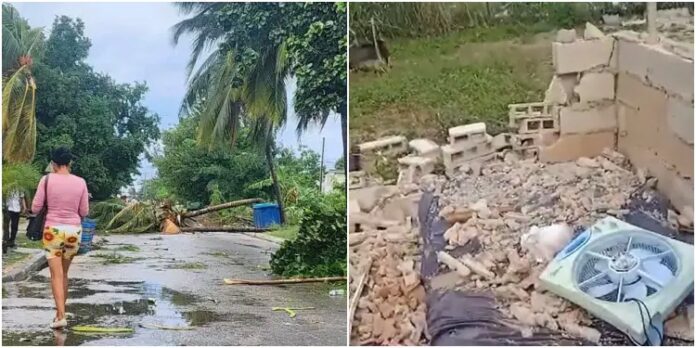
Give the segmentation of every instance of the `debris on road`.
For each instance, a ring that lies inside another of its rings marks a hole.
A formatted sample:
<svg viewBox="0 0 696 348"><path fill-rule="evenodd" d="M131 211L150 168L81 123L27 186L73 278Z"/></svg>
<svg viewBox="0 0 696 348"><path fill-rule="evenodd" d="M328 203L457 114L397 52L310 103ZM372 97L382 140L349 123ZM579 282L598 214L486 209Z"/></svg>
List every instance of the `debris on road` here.
<svg viewBox="0 0 696 348"><path fill-rule="evenodd" d="M294 311L301 310L311 310L316 308L314 307L300 307L296 308L290 307L272 307L272 311L284 311L288 314L290 318L295 318L296 316L296 312Z"/></svg>
<svg viewBox="0 0 696 348"><path fill-rule="evenodd" d="M113 328L107 327L85 326L75 326L70 329L75 332L94 333L132 333L134 330L131 328L124 327L120 328L117 327Z"/></svg>
<svg viewBox="0 0 696 348"><path fill-rule="evenodd" d="M144 323L140 323L139 326L143 328L149 329L168 330L172 330L176 331L183 330L194 330L195 328L196 327L186 326L171 326L156 324Z"/></svg>
<svg viewBox="0 0 696 348"><path fill-rule="evenodd" d="M228 285L274 285L287 284L308 283L325 282L340 281L344 281L348 278L339 276L337 277L306 278L279 279L265 280L256 280L234 279L225 278L224 283Z"/></svg>

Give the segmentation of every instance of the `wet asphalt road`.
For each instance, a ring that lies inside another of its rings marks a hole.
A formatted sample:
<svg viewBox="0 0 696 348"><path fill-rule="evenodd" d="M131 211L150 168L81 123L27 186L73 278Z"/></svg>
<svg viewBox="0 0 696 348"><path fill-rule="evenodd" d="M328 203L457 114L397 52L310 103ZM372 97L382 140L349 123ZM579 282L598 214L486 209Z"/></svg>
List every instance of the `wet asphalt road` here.
<svg viewBox="0 0 696 348"><path fill-rule="evenodd" d="M81 334L68 329L58 334L47 327L55 312L48 279L48 269L44 269L26 281L3 284L5 297L2 301L2 345L241 345L346 345L346 297L329 297L331 288L344 288L346 284L304 284L281 286L223 285L223 278L269 279L267 267L271 253L278 245L246 235L218 233L167 235L113 235L106 237L108 242L100 249L76 258L69 274L71 279L67 312L74 315L69 320L69 326L84 325L107 327L131 327L135 332L123 334ZM311 309L298 311L295 319L281 311L272 311L272 307L315 307ZM189 328L185 330L169 330L164 328ZM132 245L140 249L132 252Z"/></svg>

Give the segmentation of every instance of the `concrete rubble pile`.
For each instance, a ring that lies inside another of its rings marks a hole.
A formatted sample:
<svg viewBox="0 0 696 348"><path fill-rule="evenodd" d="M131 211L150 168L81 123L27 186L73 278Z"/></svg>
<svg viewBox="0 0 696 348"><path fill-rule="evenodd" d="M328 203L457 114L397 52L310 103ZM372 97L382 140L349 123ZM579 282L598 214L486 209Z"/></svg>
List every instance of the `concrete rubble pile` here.
<svg viewBox="0 0 696 348"><path fill-rule="evenodd" d="M546 226L557 223L569 223L573 225L588 226L607 215L620 216L628 212L621 208L638 188L655 184L654 180L647 181L630 170L625 155L606 149L601 155L594 158L581 158L574 162L545 164L532 160L517 160L512 152L502 161L487 163L482 169L481 175L460 175L442 185L440 191L441 215L453 225L445 234L449 250L461 254L457 249L475 250L453 259L448 253L439 255L440 261L450 272L441 274L432 281L434 286L474 290L493 290L502 311L527 326L530 334L533 327L544 327L554 330L562 330L598 343L601 333L592 327L585 311L554 295L540 290L536 284L539 275L545 268L549 259L541 259L535 252L545 241L535 240L533 244L525 243L523 235L534 226ZM666 324L667 334L680 339L693 340L693 334L686 335L689 326L693 331L693 320L688 321L683 318L693 317L693 305L690 314L677 316L679 322ZM682 222L690 225L694 221L686 215ZM433 187L432 182L424 181L424 187Z"/></svg>
<svg viewBox="0 0 696 348"><path fill-rule="evenodd" d="M434 288L493 291L501 311L525 325L523 334L532 336L535 328L544 327L599 343L600 333L584 310L537 287L537 278L550 260L544 246L558 251L568 240L547 242L529 237L534 228L558 224L587 227L607 215L622 217L631 194L640 190L643 200L650 203L652 187L668 198L672 206L666 219L657 212L644 212L673 230L681 226L693 229L693 45L664 48L671 43L664 37L658 45L648 45L639 33L623 32L606 35L588 22L581 38L572 30L561 30L552 46L555 73L543 101L509 105L509 128L514 132L489 136L485 123L468 124L448 129L448 144L440 145L428 139L407 140L403 135L385 138L359 145L361 155L368 159L383 155L398 159L399 175L396 186L376 186L370 183L371 167L363 166L364 172L351 172L350 195L351 292L358 288L365 273L364 290L358 289L352 336L360 344L413 344L421 341L425 323L424 292L418 276L418 234L410 223L420 192L433 191L440 197L441 214L451 225L444 235L449 246L437 255L443 269L429 284ZM670 337L693 341L693 305L682 306L667 318L664 332ZM437 168L444 165L444 177Z"/></svg>
<svg viewBox="0 0 696 348"><path fill-rule="evenodd" d="M442 185L440 189L441 215L454 225L445 233L449 251L439 254L440 261L449 272L443 272L431 281L435 287L493 291L502 312L526 325L523 334L532 335L535 327L545 327L552 330L558 330L599 343L600 332L591 327L591 322L585 311L554 295L540 290L536 284L538 277L550 260L540 258L534 245L524 244L522 236L534 226L545 226L557 223L571 223L575 225L588 226L607 214L621 216L624 212L622 207L632 192L646 182L628 169L626 158L618 153L608 150L597 158L582 158L574 162L544 164L532 159L518 160L512 152L502 161L486 163L479 176L462 174ZM460 255L459 248L471 250L456 258L449 256L449 252Z"/></svg>
<svg viewBox="0 0 696 348"><path fill-rule="evenodd" d="M351 190L349 243L350 249L351 336L353 343L364 345L415 345L421 343L426 327L425 289L421 283L419 257L419 236L416 228L412 227L410 220L420 195L414 192L412 186L410 192L391 186L374 185L357 190Z"/></svg>

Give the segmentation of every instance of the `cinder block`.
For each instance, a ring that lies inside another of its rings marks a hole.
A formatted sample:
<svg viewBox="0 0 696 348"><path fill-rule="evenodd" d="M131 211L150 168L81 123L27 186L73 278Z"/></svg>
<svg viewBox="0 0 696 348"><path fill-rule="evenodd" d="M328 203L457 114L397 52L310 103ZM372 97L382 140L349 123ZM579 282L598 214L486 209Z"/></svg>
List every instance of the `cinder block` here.
<svg viewBox="0 0 696 348"><path fill-rule="evenodd" d="M688 144L693 145L694 141L694 111L693 104L685 101L680 98L669 97L667 101L667 123L672 132L676 134L680 139Z"/></svg>
<svg viewBox="0 0 696 348"><path fill-rule="evenodd" d="M519 134L527 134L536 133L544 131L558 131L558 124L554 118L550 117L535 117L533 118L526 118L520 121L520 125L518 131Z"/></svg>
<svg viewBox="0 0 696 348"><path fill-rule="evenodd" d="M640 80L665 89L670 94L676 94L689 101L693 101L694 69L693 60L687 59L671 52L659 46L633 42L625 40L619 40L618 48L619 52L618 68L620 72L625 72L637 76Z"/></svg>
<svg viewBox="0 0 696 348"><path fill-rule="evenodd" d="M615 149L616 141L616 137L614 132L602 132L604 133L582 134L571 134L561 136L554 144L544 147L540 147L539 152L539 161L544 162L558 162L573 161L581 157L593 157L601 154L605 148Z"/></svg>
<svg viewBox="0 0 696 348"><path fill-rule="evenodd" d="M694 65L693 60L689 60L667 51L653 47L650 63L647 76L650 82L655 85L664 88L670 94L675 94L689 101L693 101L694 89Z"/></svg>
<svg viewBox="0 0 696 348"><path fill-rule="evenodd" d="M665 127L656 134L658 141L657 154L669 167L675 169L680 176L688 178L693 178L694 154L693 145L689 145L682 141L679 137L675 136L673 132Z"/></svg>
<svg viewBox="0 0 696 348"><path fill-rule="evenodd" d="M613 49L613 39L609 38L595 40L579 40L572 43L560 43L556 42L552 43L553 63L557 74L563 74L580 72L585 71L601 66L608 66Z"/></svg>
<svg viewBox="0 0 696 348"><path fill-rule="evenodd" d="M440 154L440 147L433 141L429 139L422 138L420 139L414 139L409 142L409 147L414 151L417 156L426 157L435 159L439 158Z"/></svg>
<svg viewBox="0 0 696 348"><path fill-rule="evenodd" d="M555 107L552 103L544 102L532 102L534 103L508 104L509 114L509 126L512 128L518 128L521 120L532 117L555 117Z"/></svg>
<svg viewBox="0 0 696 348"><path fill-rule="evenodd" d="M453 145L461 143L475 143L482 142L486 140L486 124L482 122L470 124L455 127L448 129L449 139L449 143Z"/></svg>
<svg viewBox="0 0 696 348"><path fill-rule="evenodd" d="M492 142L492 138L488 134L485 142L477 144L465 146L448 144L441 147L444 167L445 165L446 174L450 176L454 174L454 170L471 160L494 153Z"/></svg>
<svg viewBox="0 0 696 348"><path fill-rule="evenodd" d="M403 177L398 181L401 183L403 182L412 183L416 181L424 175L432 173L435 167L435 160L427 157L413 156L407 156L399 159L398 161L400 168L400 173Z"/></svg>
<svg viewBox="0 0 696 348"><path fill-rule="evenodd" d="M380 152L384 154L392 155L396 155L407 152L407 141L405 137L401 136L392 136L383 138L373 141L364 143L359 145L359 149L361 154L368 154Z"/></svg>
<svg viewBox="0 0 696 348"><path fill-rule="evenodd" d="M411 167L415 167L422 171L424 175L425 174L430 174L434 169L435 162L432 158L417 156L408 156L398 159L399 165L403 168Z"/></svg>
<svg viewBox="0 0 696 348"><path fill-rule="evenodd" d="M603 72L601 73L584 73L581 78L579 83L575 88L575 93L578 95L581 102L589 102L614 99L615 81L615 75L608 72Z"/></svg>
<svg viewBox="0 0 696 348"><path fill-rule="evenodd" d="M613 132L617 129L617 117L615 104L598 105L593 107L581 106L577 105L563 108L560 111L560 127L561 135L572 134L582 134L604 132L610 131Z"/></svg>
<svg viewBox="0 0 696 348"><path fill-rule="evenodd" d="M661 160L661 158L652 151L637 147L624 145L624 147L619 149L629 160L634 167L644 169L658 180L658 191L666 195L674 207L681 207L686 205L693 206L693 195L694 191L693 178L690 179L684 178L678 174L676 170L672 169Z"/></svg>
<svg viewBox="0 0 696 348"><path fill-rule="evenodd" d="M620 73L628 73L637 77L643 82L647 81L646 79L651 60L651 51L647 49L647 47L638 42L631 41L619 37L617 45L618 52L617 71Z"/></svg>
<svg viewBox="0 0 696 348"><path fill-rule="evenodd" d="M617 79L616 98L627 105L637 109L654 113L664 113L666 107L667 97L665 93L653 87L648 86L635 76L624 73L619 73Z"/></svg>

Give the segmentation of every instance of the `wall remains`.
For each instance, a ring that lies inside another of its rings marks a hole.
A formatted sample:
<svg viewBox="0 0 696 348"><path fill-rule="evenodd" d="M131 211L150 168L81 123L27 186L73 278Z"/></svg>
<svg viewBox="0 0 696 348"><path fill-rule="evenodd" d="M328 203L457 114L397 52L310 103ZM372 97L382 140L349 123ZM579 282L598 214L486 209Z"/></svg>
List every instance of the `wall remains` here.
<svg viewBox="0 0 696 348"><path fill-rule="evenodd" d="M607 36L599 35L590 39L569 38L567 32L552 45L555 75L547 90L545 102L557 105L557 115L560 127L560 137L554 144L539 147L539 160L547 162L558 162L599 155L606 148L614 148L626 155L635 167L658 179L658 189L669 197L676 210L693 209L693 180L694 78L693 49L670 40L662 40L661 45L648 45L641 39L641 35L633 32L622 32Z"/></svg>

